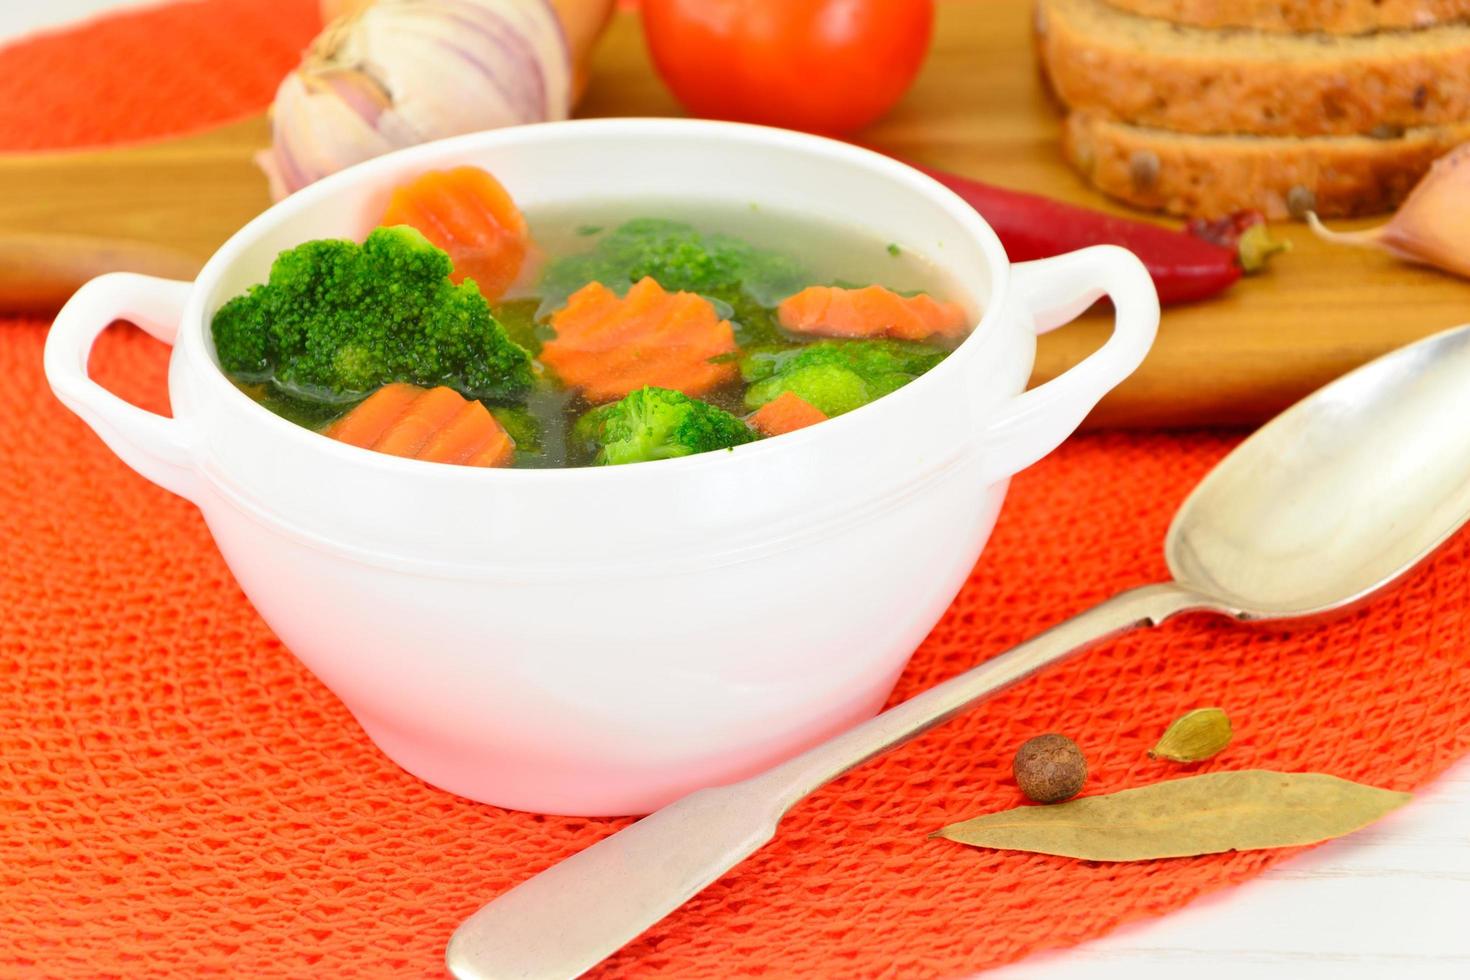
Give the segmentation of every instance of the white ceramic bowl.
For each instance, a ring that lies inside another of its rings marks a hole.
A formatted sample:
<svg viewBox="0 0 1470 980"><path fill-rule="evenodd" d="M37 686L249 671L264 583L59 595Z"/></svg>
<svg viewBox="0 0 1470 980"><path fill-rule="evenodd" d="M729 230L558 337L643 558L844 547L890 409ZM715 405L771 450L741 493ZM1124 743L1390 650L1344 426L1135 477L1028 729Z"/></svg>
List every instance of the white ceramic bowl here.
<svg viewBox="0 0 1470 980"><path fill-rule="evenodd" d="M140 474L196 503L245 593L285 644L339 696L386 755L430 783L477 800L525 810L586 815L645 813L695 788L742 778L874 713L979 556L1012 476L1070 434L1099 398L1139 365L1155 334L1159 311L1149 275L1130 252L1107 246L1011 267L994 233L960 198L905 165L843 143L773 129L689 120L603 120L546 124L472 135L401 151L342 172L276 205L229 240L191 284L117 273L89 282L61 312L46 343L45 366L52 389ZM208 325L223 301L264 278L276 253L311 238L360 236L379 213L392 183L429 168L486 165L527 209L587 199L690 198L837 217L927 256L971 292L985 313L970 339L935 370L881 401L804 431L718 453L623 467L552 470L487 470L405 460L340 444L281 420L240 393L216 367ZM95 337L115 318L131 320L174 347L169 374L173 419L131 407L88 379L85 365ZM1099 351L1056 380L1024 394L1038 332L1071 318L1105 292L1116 305L1116 331Z"/></svg>

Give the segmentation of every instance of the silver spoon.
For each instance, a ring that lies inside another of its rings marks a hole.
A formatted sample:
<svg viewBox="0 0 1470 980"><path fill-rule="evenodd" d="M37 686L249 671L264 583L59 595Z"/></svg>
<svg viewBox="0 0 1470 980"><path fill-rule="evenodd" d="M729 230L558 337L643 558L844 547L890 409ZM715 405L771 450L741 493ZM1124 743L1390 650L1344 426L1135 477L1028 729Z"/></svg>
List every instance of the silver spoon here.
<svg viewBox="0 0 1470 980"><path fill-rule="evenodd" d="M1470 518L1470 325L1435 335L1371 362L1300 402L1243 442L1206 477L1177 512L1164 545L1173 581L1131 589L757 776L735 784L697 791L516 886L465 920L448 943L447 966L459 980L574 977L589 969L676 909L774 836L779 821L792 806L839 775L911 739L1010 684L1101 641L1140 626L1156 626L1181 611L1208 611L1243 621L1301 618L1348 608L1387 588L1435 550Z"/></svg>

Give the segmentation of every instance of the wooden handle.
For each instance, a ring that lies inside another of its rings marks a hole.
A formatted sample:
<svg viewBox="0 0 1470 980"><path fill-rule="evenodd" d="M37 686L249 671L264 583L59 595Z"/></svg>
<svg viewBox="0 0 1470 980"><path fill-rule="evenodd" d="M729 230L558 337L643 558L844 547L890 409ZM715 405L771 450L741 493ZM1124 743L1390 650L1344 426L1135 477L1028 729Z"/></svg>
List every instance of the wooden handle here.
<svg viewBox="0 0 1470 980"><path fill-rule="evenodd" d="M188 254L169 248L136 241L102 239L85 236L36 233L0 233L0 313L50 313L56 311L82 285L91 279L109 272L135 272L171 279L192 280L200 268L200 262Z"/></svg>

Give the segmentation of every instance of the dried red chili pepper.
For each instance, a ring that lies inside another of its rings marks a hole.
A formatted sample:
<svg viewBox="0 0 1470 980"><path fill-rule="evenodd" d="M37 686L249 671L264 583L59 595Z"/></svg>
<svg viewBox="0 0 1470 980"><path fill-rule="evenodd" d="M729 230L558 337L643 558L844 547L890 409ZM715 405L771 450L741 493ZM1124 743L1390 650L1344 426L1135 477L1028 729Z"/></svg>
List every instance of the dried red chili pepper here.
<svg viewBox="0 0 1470 980"><path fill-rule="evenodd" d="M939 170L920 166L916 167L954 191L984 217L997 234L1013 262L1038 259L1097 244L1117 244L1135 253L1149 270L1163 305L1181 303L1210 297L1229 287L1246 271L1255 271L1271 253L1286 246L1267 239L1264 225L1235 215L1228 219L1231 240L1211 241L1202 236L1099 212L1033 194L1004 189ZM1227 233L1223 225L1216 233Z"/></svg>

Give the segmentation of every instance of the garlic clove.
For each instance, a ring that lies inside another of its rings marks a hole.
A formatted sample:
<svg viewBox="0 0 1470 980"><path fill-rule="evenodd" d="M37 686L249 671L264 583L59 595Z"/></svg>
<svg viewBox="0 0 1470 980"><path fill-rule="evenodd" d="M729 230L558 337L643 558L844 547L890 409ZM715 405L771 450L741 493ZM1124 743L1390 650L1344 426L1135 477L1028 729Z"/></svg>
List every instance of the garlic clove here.
<svg viewBox="0 0 1470 980"><path fill-rule="evenodd" d="M1470 279L1470 142L1459 146L1436 161L1388 222L1374 228L1353 232L1335 232L1324 226L1314 212L1306 213L1308 224L1319 237L1334 243L1380 249L1407 261L1428 265Z"/></svg>
<svg viewBox="0 0 1470 980"><path fill-rule="evenodd" d="M395 98L379 124L390 144L401 146L490 128L488 119L505 126L566 117L569 93L549 93L534 80L538 70L526 60L516 55L492 33L477 32L459 19L432 19L387 8L373 8L343 54L372 67ZM467 83L473 96L466 96Z"/></svg>
<svg viewBox="0 0 1470 980"><path fill-rule="evenodd" d="M339 94L334 86L304 72L294 72L284 80L278 92L273 114L273 145L269 155L268 177L272 180L272 192L279 197L337 171L395 148L376 127ZM294 124L294 120L310 119L311 125Z"/></svg>
<svg viewBox="0 0 1470 980"><path fill-rule="evenodd" d="M391 50L403 58L402 70L409 80L417 81L429 76L463 82L467 76L474 79L479 94L489 97L491 102L466 106L462 93L449 88L416 84L410 87L423 103L433 101L435 113L449 121L499 112L520 123L566 118L571 108L571 62L565 34L554 10L545 2L494 0L419 0L418 5L384 5L371 9L363 19L368 22L358 36L376 51ZM398 65L384 63L385 77L396 94L400 88L392 84ZM398 40L414 37L420 44L398 51ZM460 133L485 128L459 120Z"/></svg>
<svg viewBox="0 0 1470 980"><path fill-rule="evenodd" d="M308 89L320 94L330 93L335 95L370 126L375 126L383 113L393 104L386 89L376 79L361 71L336 67L303 77Z"/></svg>

